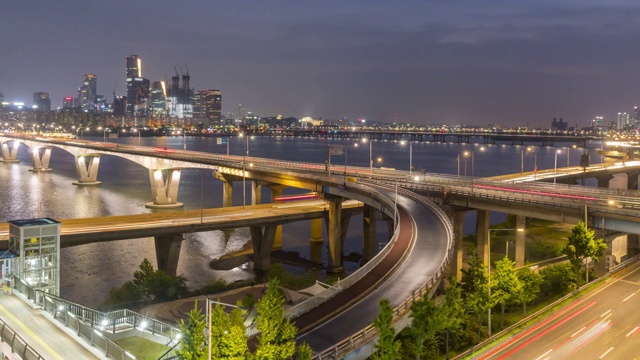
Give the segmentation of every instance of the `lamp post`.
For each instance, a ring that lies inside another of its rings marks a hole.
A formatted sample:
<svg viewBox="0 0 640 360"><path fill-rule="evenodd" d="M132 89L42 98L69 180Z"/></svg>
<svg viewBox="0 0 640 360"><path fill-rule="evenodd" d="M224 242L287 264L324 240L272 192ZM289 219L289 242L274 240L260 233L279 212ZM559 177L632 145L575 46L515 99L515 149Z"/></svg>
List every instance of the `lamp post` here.
<svg viewBox="0 0 640 360"><path fill-rule="evenodd" d="M371 139L363 138L362 141L364 143L369 143L369 154L370 172L370 177L372 177L373 173L373 168L372 149L372 141Z"/></svg>
<svg viewBox="0 0 640 360"><path fill-rule="evenodd" d="M208 355L207 359L212 360L212 330L211 332L212 324L212 312L211 308L212 304L217 304L222 305L228 307L232 307L238 309L242 309L239 307L234 305L223 303L218 301L210 300L207 296L206 302L207 309L206 309L208 329Z"/></svg>
<svg viewBox="0 0 640 360"><path fill-rule="evenodd" d="M491 258L490 253L491 255L491 248L490 250L491 244L490 237L492 231L513 231L522 232L525 230L521 228L512 228L510 229L488 229L487 234L487 244L488 242L487 250L489 254L488 259L487 267L488 271L488 292L489 304L491 301ZM488 308L488 337L491 337L491 305ZM505 255L506 258L509 255ZM507 250L508 252L508 247Z"/></svg>
<svg viewBox="0 0 640 360"><path fill-rule="evenodd" d="M412 142L410 141L408 141L409 145L409 174L411 177L413 168L412 163ZM401 145L404 145L408 142L404 140L400 141Z"/></svg>
<svg viewBox="0 0 640 360"><path fill-rule="evenodd" d="M534 154L534 177L537 170L537 153L530 147L526 147L528 148L522 148L521 151L521 174L525 173L524 172L524 156L525 152L533 152Z"/></svg>
<svg viewBox="0 0 640 360"><path fill-rule="evenodd" d="M554 168L554 176L553 183L556 184L557 170L557 164L558 154L561 153L561 150L557 150L555 153Z"/></svg>
<svg viewBox="0 0 640 360"><path fill-rule="evenodd" d="M246 205L246 167L247 159L249 155L249 137L243 133L240 133L239 136L245 138L245 154L243 162L243 209Z"/></svg>

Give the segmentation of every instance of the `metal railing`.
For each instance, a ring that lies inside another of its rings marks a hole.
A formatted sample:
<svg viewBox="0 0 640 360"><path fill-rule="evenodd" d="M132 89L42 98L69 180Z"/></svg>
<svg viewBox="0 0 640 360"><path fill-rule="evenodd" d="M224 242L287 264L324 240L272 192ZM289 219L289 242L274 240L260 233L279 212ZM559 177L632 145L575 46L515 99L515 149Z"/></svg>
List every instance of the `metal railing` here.
<svg viewBox="0 0 640 360"><path fill-rule="evenodd" d="M426 296L432 296L447 267L455 249L454 242L455 242L453 228L451 221L441 208L423 197L409 191L399 189L403 196L409 197L433 210L443 222L449 234L447 239L448 243L448 250L441 263L434 274L427 283L412 292L412 295L394 308L393 317L393 321L396 322L408 315L414 302L419 300ZM313 358L318 360L327 359L337 359L361 347L375 339L377 332L372 323L349 337L342 340L333 346L315 354Z"/></svg>
<svg viewBox="0 0 640 360"><path fill-rule="evenodd" d="M106 357L118 360L130 360L136 358L103 334L134 330L143 331L161 338L163 343L170 345L174 344L179 337L180 332L179 328L126 309L109 312L98 311L44 292L40 290L36 290L19 279L15 278L15 289L24 295L35 306L50 314L54 320L58 321L74 330L79 338L101 350Z"/></svg>
<svg viewBox="0 0 640 360"><path fill-rule="evenodd" d="M29 360L42 360L46 359L43 357L10 327L6 323L0 319L0 339L4 342L10 347L11 351L22 359Z"/></svg>

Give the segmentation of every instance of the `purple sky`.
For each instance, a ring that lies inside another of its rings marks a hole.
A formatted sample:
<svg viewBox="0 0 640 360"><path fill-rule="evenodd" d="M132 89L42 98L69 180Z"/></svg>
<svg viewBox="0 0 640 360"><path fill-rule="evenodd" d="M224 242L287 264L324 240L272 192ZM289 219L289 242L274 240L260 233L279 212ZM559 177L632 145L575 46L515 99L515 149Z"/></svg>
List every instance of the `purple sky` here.
<svg viewBox="0 0 640 360"><path fill-rule="evenodd" d="M391 122L395 113L401 122L518 126L549 127L553 117L562 117L571 125L585 126L596 114L614 122L618 111L633 112L633 107L640 104L638 80L640 21L640 2L620 0L596 1L590 0L548 1L478 0L424 1L412 0L232 1L193 0L181 2L165 0L108 1L76 0L15 1L1 9L0 18L0 90L8 101L23 101L30 105L33 91L50 92L53 107L61 106L63 96L76 96L84 73L97 74L99 92L111 102L114 86L117 95L125 95L125 56L137 53L143 60L143 76L153 81L168 79L174 74L174 66L188 66L194 88L223 90L223 114L234 110L238 104L259 115L309 116L336 119L344 116Z"/></svg>

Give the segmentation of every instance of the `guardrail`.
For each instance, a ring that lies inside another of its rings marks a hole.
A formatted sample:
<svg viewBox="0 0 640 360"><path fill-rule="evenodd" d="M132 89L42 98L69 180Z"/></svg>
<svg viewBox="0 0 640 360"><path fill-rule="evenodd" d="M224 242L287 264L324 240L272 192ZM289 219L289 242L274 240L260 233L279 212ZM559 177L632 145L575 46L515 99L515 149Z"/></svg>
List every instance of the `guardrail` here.
<svg viewBox="0 0 640 360"><path fill-rule="evenodd" d="M611 268L609 272L596 280L586 284L581 288L566 295L552 303L510 326L488 338L466 351L456 356L451 360L461 360L473 355L477 351L484 348L487 345L493 342L503 336L513 331L519 327L553 308L586 289L588 285L596 284L605 280L619 271L640 261L640 254L639 254Z"/></svg>
<svg viewBox="0 0 640 360"><path fill-rule="evenodd" d="M109 312L98 311L44 292L40 290L36 290L19 279L14 277L15 290L19 291L36 306L41 308L51 315L53 319L60 322L76 331L76 335L91 345L103 351L106 357L118 360L130 360L136 358L103 334L109 332L113 333L130 330L144 331L160 337L169 345L177 341L180 330L174 326L156 320L126 309Z"/></svg>
<svg viewBox="0 0 640 360"><path fill-rule="evenodd" d="M0 340L6 343L10 348L12 352L17 355L22 359L45 360L45 358L43 357L21 337L8 325L4 321L0 319Z"/></svg>
<svg viewBox="0 0 640 360"><path fill-rule="evenodd" d="M395 322L403 318L410 312L412 304L425 296L432 296L447 267L455 249L452 223L443 210L433 203L427 200L423 197L409 191L398 189L399 193L403 195L411 198L432 209L440 218L444 222L449 234L448 239L448 251L442 262L430 280L423 286L413 291L411 296L394 308L393 321ZM375 339L377 332L372 323L349 337L342 340L333 346L320 352L315 354L313 358L318 360L327 359L337 359L361 347Z"/></svg>

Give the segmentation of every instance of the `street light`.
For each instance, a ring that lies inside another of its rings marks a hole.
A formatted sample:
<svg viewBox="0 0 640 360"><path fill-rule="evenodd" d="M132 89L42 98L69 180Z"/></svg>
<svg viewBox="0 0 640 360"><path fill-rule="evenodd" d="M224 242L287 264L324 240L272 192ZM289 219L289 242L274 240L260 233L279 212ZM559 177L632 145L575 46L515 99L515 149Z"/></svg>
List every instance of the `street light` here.
<svg viewBox="0 0 640 360"><path fill-rule="evenodd" d="M491 301L491 248L491 243L490 239L492 231L511 231L524 232L524 229L520 228L512 228L508 229L488 229L487 234L487 242L488 260L487 264L488 274L488 292L489 304ZM488 306L488 337L491 337L491 306ZM509 255L507 254L504 256L506 257ZM508 252L508 247L507 250Z"/></svg>
<svg viewBox="0 0 640 360"><path fill-rule="evenodd" d="M206 303L207 309L206 309L208 328L208 357L207 359L211 360L212 358L212 310L211 308L212 304L218 304L226 307L230 307L243 310L240 307L230 304L223 303L218 301L210 300L207 295L206 299Z"/></svg>
<svg viewBox="0 0 640 360"><path fill-rule="evenodd" d="M410 152L409 161L409 174L411 177L413 168L412 163L412 143L413 142L409 141L409 148ZM404 145L408 142L404 140L400 141L401 145Z"/></svg>
<svg viewBox="0 0 640 360"><path fill-rule="evenodd" d="M243 162L243 209L246 205L246 166L247 158L249 155L249 137L247 136L243 133L239 133L238 137L244 137L245 139L245 154Z"/></svg>
<svg viewBox="0 0 640 360"><path fill-rule="evenodd" d="M554 176L553 183L556 184L557 170L557 164L558 154L562 153L561 152L561 150L557 150L555 153L554 168Z"/></svg>
<svg viewBox="0 0 640 360"><path fill-rule="evenodd" d="M370 177L372 177L373 173L373 168L372 149L372 143L371 139L363 138L362 141L364 143L369 143L369 150L370 162L369 160L370 166Z"/></svg>

